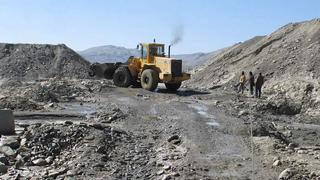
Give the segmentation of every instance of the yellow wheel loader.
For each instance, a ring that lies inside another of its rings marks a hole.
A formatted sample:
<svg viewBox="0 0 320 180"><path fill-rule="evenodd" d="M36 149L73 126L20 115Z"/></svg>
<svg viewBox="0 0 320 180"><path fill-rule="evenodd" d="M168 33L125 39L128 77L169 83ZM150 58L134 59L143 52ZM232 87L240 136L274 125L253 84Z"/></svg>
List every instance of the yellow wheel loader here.
<svg viewBox="0 0 320 180"><path fill-rule="evenodd" d="M126 63L108 63L97 65L92 65L90 75L98 75L98 73L108 79L112 78L115 85L121 87L129 87L130 85L134 85L141 84L142 88L152 91L156 89L159 83L164 83L167 89L171 91L175 91L180 88L182 81L190 79L190 74L182 72L182 60L170 58L170 50L171 46L168 47L168 56L165 56L165 45L156 43L142 43L137 46L140 53L140 57L130 57Z"/></svg>

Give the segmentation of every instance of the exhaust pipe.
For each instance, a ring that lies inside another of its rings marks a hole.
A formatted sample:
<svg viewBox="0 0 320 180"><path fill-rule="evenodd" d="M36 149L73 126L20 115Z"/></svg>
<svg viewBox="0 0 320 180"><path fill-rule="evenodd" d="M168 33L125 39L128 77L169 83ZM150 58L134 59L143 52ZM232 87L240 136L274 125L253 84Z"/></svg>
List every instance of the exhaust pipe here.
<svg viewBox="0 0 320 180"><path fill-rule="evenodd" d="M171 56L171 45L169 45L168 48L168 58L172 57Z"/></svg>

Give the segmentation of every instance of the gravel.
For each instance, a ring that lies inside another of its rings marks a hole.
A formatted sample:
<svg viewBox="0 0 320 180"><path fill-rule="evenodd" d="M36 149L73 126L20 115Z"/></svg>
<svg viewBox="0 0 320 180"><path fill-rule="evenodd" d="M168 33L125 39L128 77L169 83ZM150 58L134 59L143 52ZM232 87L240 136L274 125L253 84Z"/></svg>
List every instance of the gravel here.
<svg viewBox="0 0 320 180"><path fill-rule="evenodd" d="M90 64L89 62L85 60L79 55L71 49L65 45L61 44L57 45L39 44L10 44L0 43L0 78L12 78L22 80L31 80L54 77L84 78L88 78L88 72Z"/></svg>

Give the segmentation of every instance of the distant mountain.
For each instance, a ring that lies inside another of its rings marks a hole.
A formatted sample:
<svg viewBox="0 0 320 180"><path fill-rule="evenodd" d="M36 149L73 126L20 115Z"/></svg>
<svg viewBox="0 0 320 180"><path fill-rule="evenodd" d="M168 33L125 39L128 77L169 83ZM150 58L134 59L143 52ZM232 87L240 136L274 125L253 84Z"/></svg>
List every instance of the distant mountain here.
<svg viewBox="0 0 320 180"><path fill-rule="evenodd" d="M124 62L131 56L137 56L139 55L139 51L136 49L128 49L124 47L120 47L111 45L105 45L107 46L102 46L90 48L82 51L77 52L82 56L82 57L91 62L97 62L101 63L110 62Z"/></svg>
<svg viewBox="0 0 320 180"><path fill-rule="evenodd" d="M207 53L201 53L203 52L189 54L173 55L171 56L178 59L183 59L184 69L188 71L200 66L204 63L211 57L219 53L221 51L217 50L219 51L215 51Z"/></svg>
<svg viewBox="0 0 320 180"><path fill-rule="evenodd" d="M129 49L124 47L120 47L111 45L105 45L107 46L102 46L90 48L86 50L78 52L82 57L91 62L97 62L101 63L112 62L124 62L131 56L139 56L140 54L138 50L136 49ZM184 69L188 70L198 66L202 64L209 58L213 56L218 52L216 51L208 53L203 53L199 52L199 53L186 54L176 55L172 55L173 58L182 59L183 63Z"/></svg>

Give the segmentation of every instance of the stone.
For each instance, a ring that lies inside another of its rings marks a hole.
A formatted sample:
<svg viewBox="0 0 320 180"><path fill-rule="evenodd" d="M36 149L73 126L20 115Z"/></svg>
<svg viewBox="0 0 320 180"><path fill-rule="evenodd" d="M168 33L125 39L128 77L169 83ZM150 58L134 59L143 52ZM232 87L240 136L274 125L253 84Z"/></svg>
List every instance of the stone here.
<svg viewBox="0 0 320 180"><path fill-rule="evenodd" d="M178 135L174 135L170 137L169 137L167 141L171 143L176 145L181 143L181 139Z"/></svg>
<svg viewBox="0 0 320 180"><path fill-rule="evenodd" d="M273 162L278 161L276 160L280 160L280 158L281 157L277 156L273 158Z"/></svg>
<svg viewBox="0 0 320 180"><path fill-rule="evenodd" d="M54 107L54 103L50 103L45 105L44 106L45 109L53 108Z"/></svg>
<svg viewBox="0 0 320 180"><path fill-rule="evenodd" d="M0 163L2 163L6 165L9 165L9 161L8 161L7 157L2 154L0 154Z"/></svg>
<svg viewBox="0 0 320 180"><path fill-rule="evenodd" d="M48 177L53 177L54 178L67 172L69 170L66 168L60 168L62 169L54 170L51 172L49 172Z"/></svg>
<svg viewBox="0 0 320 180"><path fill-rule="evenodd" d="M45 159L45 160L47 164L51 164L53 162L54 158L53 156L50 156Z"/></svg>
<svg viewBox="0 0 320 180"><path fill-rule="evenodd" d="M22 147L26 145L27 139L26 138L22 138L20 142L20 146Z"/></svg>
<svg viewBox="0 0 320 180"><path fill-rule="evenodd" d="M272 166L276 167L277 166L281 165L281 161L280 160L276 160L276 162L275 160Z"/></svg>
<svg viewBox="0 0 320 180"><path fill-rule="evenodd" d="M4 164L0 162L0 173L4 174L7 173L8 169L8 167Z"/></svg>
<svg viewBox="0 0 320 180"><path fill-rule="evenodd" d="M107 151L106 150L105 146L99 146L96 151L97 152L101 154L103 154Z"/></svg>
<svg viewBox="0 0 320 180"><path fill-rule="evenodd" d="M47 164L46 160L42 159L44 158L38 158L40 159L36 159L32 161L33 164L37 166L43 166Z"/></svg>
<svg viewBox="0 0 320 180"><path fill-rule="evenodd" d="M164 166L163 167L164 170L168 170L172 167L170 165L166 165Z"/></svg>
<svg viewBox="0 0 320 180"><path fill-rule="evenodd" d="M11 135L15 133L15 126L13 112L10 110L0 110L0 134L5 135Z"/></svg>
<svg viewBox="0 0 320 180"><path fill-rule="evenodd" d="M174 135L170 137L169 137L167 141L170 142L174 140L180 139L179 138L179 136L178 135Z"/></svg>
<svg viewBox="0 0 320 180"><path fill-rule="evenodd" d="M289 180L294 174L295 176L296 170L292 168L288 168L286 169L279 174L278 180Z"/></svg>
<svg viewBox="0 0 320 180"><path fill-rule="evenodd" d="M168 180L172 179L171 175L164 175L162 178L162 180Z"/></svg>
<svg viewBox="0 0 320 180"><path fill-rule="evenodd" d="M177 172L174 172L170 174L175 177L179 177L181 175Z"/></svg>
<svg viewBox="0 0 320 180"><path fill-rule="evenodd" d="M20 159L16 160L16 161L14 165L15 168L17 169L24 165L24 163L23 159Z"/></svg>
<svg viewBox="0 0 320 180"><path fill-rule="evenodd" d="M98 130L103 130L108 127L104 125L99 123L94 123L96 124L92 124L92 127Z"/></svg>
<svg viewBox="0 0 320 180"><path fill-rule="evenodd" d="M68 170L66 174L68 176L73 176L77 175L77 170L73 169L74 170Z"/></svg>
<svg viewBox="0 0 320 180"><path fill-rule="evenodd" d="M298 150L297 153L300 154L306 154L308 152L304 150Z"/></svg>
<svg viewBox="0 0 320 180"><path fill-rule="evenodd" d="M291 137L292 136L292 132L289 130L285 131L282 133L282 134L287 137Z"/></svg>
<svg viewBox="0 0 320 180"><path fill-rule="evenodd" d="M0 146L0 153L2 153L7 156L11 156L15 155L16 152L14 150L8 146Z"/></svg>
<svg viewBox="0 0 320 180"><path fill-rule="evenodd" d="M311 172L309 175L310 178L315 177L316 177L316 173L315 172Z"/></svg>
<svg viewBox="0 0 320 180"><path fill-rule="evenodd" d="M289 143L288 147L289 149L293 149L297 147L298 147L298 145L294 143Z"/></svg>
<svg viewBox="0 0 320 180"><path fill-rule="evenodd" d="M238 116L248 115L249 113L249 112L245 110L241 110L240 112L239 110Z"/></svg>
<svg viewBox="0 0 320 180"><path fill-rule="evenodd" d="M5 137L1 137L1 141L0 146L8 146L13 149L16 149L20 147L20 143L18 139L20 137L14 136L3 136Z"/></svg>
<svg viewBox="0 0 320 180"><path fill-rule="evenodd" d="M64 123L67 125L72 125L74 123L71 121L65 121Z"/></svg>
<svg viewBox="0 0 320 180"><path fill-rule="evenodd" d="M96 138L92 135L87 135L89 136L84 137L85 140L90 141L95 139Z"/></svg>
<svg viewBox="0 0 320 180"><path fill-rule="evenodd" d="M157 172L157 175L161 175L165 173L163 172L165 171L161 170Z"/></svg>

